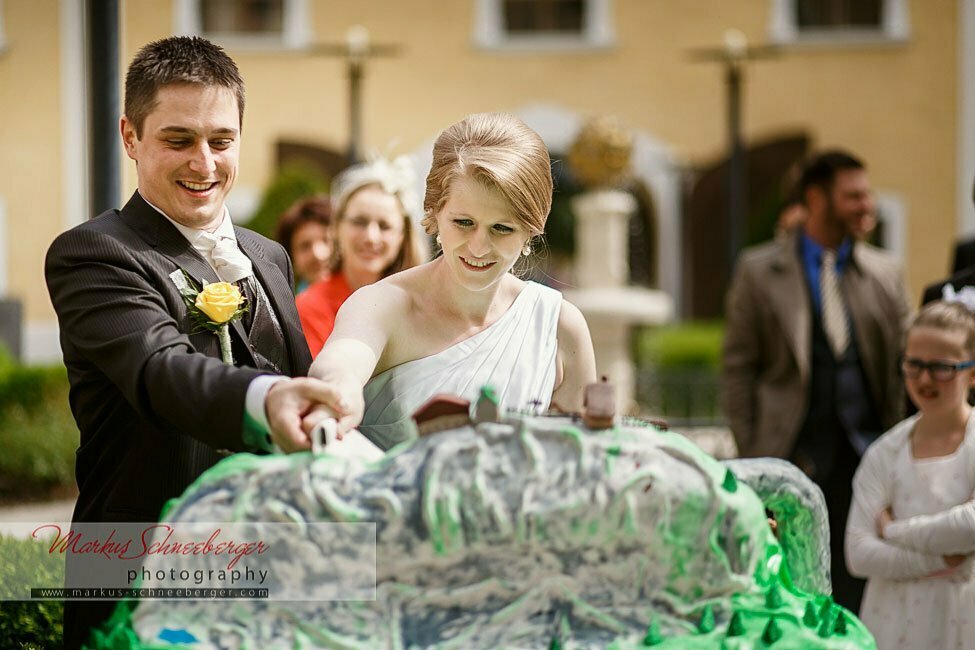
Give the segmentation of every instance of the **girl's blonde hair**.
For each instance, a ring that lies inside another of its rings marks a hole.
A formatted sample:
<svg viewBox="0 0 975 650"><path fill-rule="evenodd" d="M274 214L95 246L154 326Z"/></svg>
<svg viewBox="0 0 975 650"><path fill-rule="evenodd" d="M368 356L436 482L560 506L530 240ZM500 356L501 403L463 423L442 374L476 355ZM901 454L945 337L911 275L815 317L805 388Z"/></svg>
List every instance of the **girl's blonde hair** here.
<svg viewBox="0 0 975 650"><path fill-rule="evenodd" d="M965 351L975 358L975 313L961 302L939 300L927 304L922 309L913 319L908 329L908 333L912 330L919 327L929 327L935 329L964 332L966 336L965 343Z"/></svg>

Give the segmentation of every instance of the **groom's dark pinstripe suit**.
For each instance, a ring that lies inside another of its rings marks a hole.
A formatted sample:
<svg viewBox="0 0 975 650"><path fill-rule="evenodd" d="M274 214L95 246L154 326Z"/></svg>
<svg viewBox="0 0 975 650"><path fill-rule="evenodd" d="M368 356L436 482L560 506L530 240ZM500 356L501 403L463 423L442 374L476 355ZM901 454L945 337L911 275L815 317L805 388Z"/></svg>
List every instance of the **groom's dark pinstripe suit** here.
<svg viewBox="0 0 975 650"><path fill-rule="evenodd" d="M74 513L74 521L156 521L166 500L178 496L191 482L220 459L217 449L245 450L242 438L245 396L250 380L261 374L242 324L234 322L231 333L237 368L221 362L217 337L209 331L191 333L194 327L170 274L182 268L199 283L219 281L214 271L177 230L136 192L121 211L113 210L61 234L49 248L45 270L49 292L59 320L61 344L70 380L70 405L80 431L81 442L75 465L80 494ZM250 231L236 228L239 247L250 259L281 326L287 349L288 365L295 376L306 375L311 359L294 304L291 264L282 246Z"/></svg>

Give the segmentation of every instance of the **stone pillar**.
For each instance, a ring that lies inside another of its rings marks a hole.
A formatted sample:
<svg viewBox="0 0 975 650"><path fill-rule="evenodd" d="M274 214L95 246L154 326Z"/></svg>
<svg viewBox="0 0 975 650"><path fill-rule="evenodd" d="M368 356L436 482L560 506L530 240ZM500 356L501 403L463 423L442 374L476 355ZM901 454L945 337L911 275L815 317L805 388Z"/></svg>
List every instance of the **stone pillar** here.
<svg viewBox="0 0 975 650"><path fill-rule="evenodd" d="M615 189L599 189L582 193L571 200L576 223L575 285L586 295L580 306L586 317L592 334L598 374L606 376L616 387L617 405L620 412L631 411L635 394L634 368L631 356L631 319L619 313L614 314L615 308L625 309L625 305L606 305L604 301L615 290L628 284L628 221L637 208L636 200L630 193ZM604 302L603 309L595 308L594 302Z"/></svg>
<svg viewBox="0 0 975 650"><path fill-rule="evenodd" d="M576 241L575 284L581 289L615 287L626 286L629 280L628 265L628 237L629 219L637 208L636 199L627 191L612 189L600 189L583 193L572 198L572 207L576 222Z"/></svg>

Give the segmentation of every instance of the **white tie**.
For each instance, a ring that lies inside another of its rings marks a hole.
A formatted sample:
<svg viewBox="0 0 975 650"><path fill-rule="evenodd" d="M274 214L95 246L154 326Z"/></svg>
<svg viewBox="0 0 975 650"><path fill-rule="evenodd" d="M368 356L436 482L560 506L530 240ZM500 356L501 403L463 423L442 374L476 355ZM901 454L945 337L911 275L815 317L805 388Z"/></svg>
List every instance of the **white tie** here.
<svg viewBox="0 0 975 650"><path fill-rule="evenodd" d="M241 252L235 240L225 237L221 237L208 232L201 232L198 242L209 254L211 264L221 280L228 282L236 282L253 274L252 264L249 258Z"/></svg>
<svg viewBox="0 0 975 650"><path fill-rule="evenodd" d="M825 249L822 256L822 265L820 277L820 290L822 305L822 321L826 337L836 358L841 358L849 345L849 332L847 318L836 271L836 251Z"/></svg>

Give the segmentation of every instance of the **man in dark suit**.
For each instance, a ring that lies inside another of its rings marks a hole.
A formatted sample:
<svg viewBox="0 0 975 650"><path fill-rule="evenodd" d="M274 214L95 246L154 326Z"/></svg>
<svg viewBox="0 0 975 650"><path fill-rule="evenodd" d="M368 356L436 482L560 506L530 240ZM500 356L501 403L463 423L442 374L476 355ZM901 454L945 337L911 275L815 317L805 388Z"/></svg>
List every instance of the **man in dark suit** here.
<svg viewBox="0 0 975 650"><path fill-rule="evenodd" d="M848 153L830 150L809 160L799 181L798 193L809 214L801 228L776 240L742 251L727 297L727 322L723 351L722 404L742 457L770 456L791 459L823 489L829 513L833 590L836 601L857 612L864 582L851 576L845 567L843 542L853 474L867 445L901 418L903 385L898 373L898 354L909 309L898 263L888 254L858 239L873 211L872 192L863 163Z"/></svg>
<svg viewBox="0 0 975 650"><path fill-rule="evenodd" d="M922 300L922 305L926 304L933 301L942 299L944 294L944 289L949 283L957 292L966 286L975 286L975 266L962 269L954 274L949 278L929 285L924 289Z"/></svg>
<svg viewBox="0 0 975 650"><path fill-rule="evenodd" d="M975 238L957 242L951 277L928 286L923 290L922 305L926 304L932 301L942 299L945 285L951 284L956 291L961 289L965 286L975 286ZM973 185L973 201L975 201L975 185Z"/></svg>
<svg viewBox="0 0 975 650"><path fill-rule="evenodd" d="M975 238L969 238L956 243L952 269L952 273L955 274L970 268L975 267Z"/></svg>
<svg viewBox="0 0 975 650"><path fill-rule="evenodd" d="M176 37L148 44L136 56L126 77L125 114L119 123L126 153L136 162L138 189L122 210L112 210L62 234L51 244L46 261L46 281L59 320L61 344L70 382L70 405L82 436L75 466L79 492L74 522L122 522L157 521L162 506L230 451L269 451L274 443L286 452L309 447L300 418L330 394L326 385L308 378L286 379L305 375L311 361L294 304L291 262L281 245L232 224L224 203L237 174L244 96L243 84L235 63L218 47L200 38ZM213 331L198 331L178 287L188 275L197 286L222 281L233 283L246 298L246 314L228 325L234 363L222 361L221 342ZM89 631L110 613L115 602L66 602L65 647L76 648L88 638Z"/></svg>

